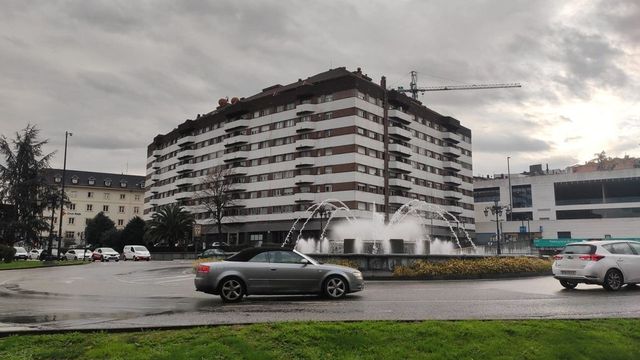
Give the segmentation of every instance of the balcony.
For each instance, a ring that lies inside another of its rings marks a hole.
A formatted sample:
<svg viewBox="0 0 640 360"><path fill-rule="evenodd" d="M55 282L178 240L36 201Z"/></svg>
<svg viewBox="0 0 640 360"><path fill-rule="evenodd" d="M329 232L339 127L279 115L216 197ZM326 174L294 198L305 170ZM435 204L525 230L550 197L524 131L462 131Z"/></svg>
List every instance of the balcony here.
<svg viewBox="0 0 640 360"><path fill-rule="evenodd" d="M157 149L152 151L152 156L157 158L158 157L162 156L161 151Z"/></svg>
<svg viewBox="0 0 640 360"><path fill-rule="evenodd" d="M389 169L393 169L407 173L413 172L413 168L411 164L400 161L395 160L391 160L390 162L389 160Z"/></svg>
<svg viewBox="0 0 640 360"><path fill-rule="evenodd" d="M232 183L229 188L228 191L229 192L243 192L247 191L247 184L245 183Z"/></svg>
<svg viewBox="0 0 640 360"><path fill-rule="evenodd" d="M458 143L462 141L462 137L458 134L450 132L445 132L442 139L450 141L457 144Z"/></svg>
<svg viewBox="0 0 640 360"><path fill-rule="evenodd" d="M178 151L177 158L178 160L187 159L193 157L195 154L195 150L191 149L186 149L179 152Z"/></svg>
<svg viewBox="0 0 640 360"><path fill-rule="evenodd" d="M390 195L389 198L389 203L392 204L398 204L402 205L412 200L413 199L404 196L398 195Z"/></svg>
<svg viewBox="0 0 640 360"><path fill-rule="evenodd" d="M226 147L230 147L245 144L249 142L249 135L238 135L236 136L230 137L224 140L224 146Z"/></svg>
<svg viewBox="0 0 640 360"><path fill-rule="evenodd" d="M306 167L315 165L315 158L307 156L303 157L300 157L295 159L295 166L298 167Z"/></svg>
<svg viewBox="0 0 640 360"><path fill-rule="evenodd" d="M155 161L157 162L154 162L152 165L152 169L156 170L160 169L160 165L159 162Z"/></svg>
<svg viewBox="0 0 640 360"><path fill-rule="evenodd" d="M316 140L314 139L300 139L295 142L296 148L297 149L299 150L304 149L310 149L316 146Z"/></svg>
<svg viewBox="0 0 640 360"><path fill-rule="evenodd" d="M194 143L195 141L195 136L191 135L188 135L178 139L177 144L180 147L186 146Z"/></svg>
<svg viewBox="0 0 640 360"><path fill-rule="evenodd" d="M390 187L394 187L406 189L411 189L413 186L412 182L408 180L397 178L389 178L389 185Z"/></svg>
<svg viewBox="0 0 640 360"><path fill-rule="evenodd" d="M232 167L228 170L230 171L224 175L225 177L244 176L248 174L248 171L246 167L244 166L235 166L237 167Z"/></svg>
<svg viewBox="0 0 640 360"><path fill-rule="evenodd" d="M247 159L249 156L249 151L236 151L234 152L228 153L223 155L224 162L231 162L243 160Z"/></svg>
<svg viewBox="0 0 640 360"><path fill-rule="evenodd" d="M310 184L315 182L316 175L297 175L295 178L295 183L296 185L305 184Z"/></svg>
<svg viewBox="0 0 640 360"><path fill-rule="evenodd" d="M409 141L412 137L412 135L410 131L400 127L396 126L390 126L389 129L389 136L390 136L403 139L405 141Z"/></svg>
<svg viewBox="0 0 640 360"><path fill-rule="evenodd" d="M389 118L392 118L397 120L405 124L409 124L413 121L413 116L405 113L397 109L393 109L388 111L388 114Z"/></svg>
<svg viewBox="0 0 640 360"><path fill-rule="evenodd" d="M181 173L189 172L194 170L194 164L186 163L182 164L181 164L176 167L176 172L180 174Z"/></svg>
<svg viewBox="0 0 640 360"><path fill-rule="evenodd" d="M250 120L246 119L239 119L225 124L224 128L226 133L227 132L232 132L247 128L250 126Z"/></svg>
<svg viewBox="0 0 640 360"><path fill-rule="evenodd" d="M183 187L193 185L194 181L194 178L190 177L186 177L184 178L180 178L176 180L175 179L174 185L177 187Z"/></svg>
<svg viewBox="0 0 640 360"><path fill-rule="evenodd" d="M456 176L446 175L444 176L443 177L443 181L447 184L452 185L459 186L462 184L462 180Z"/></svg>
<svg viewBox="0 0 640 360"><path fill-rule="evenodd" d="M443 205L444 210L449 211L447 212L451 213L455 215L458 215L462 213L462 207L458 205Z"/></svg>
<svg viewBox="0 0 640 360"><path fill-rule="evenodd" d="M194 194L193 192L187 191L186 192L182 192L178 193L175 195L175 199L179 201L192 199Z"/></svg>
<svg viewBox="0 0 640 360"><path fill-rule="evenodd" d="M412 154L411 148L408 147L397 143L390 143L389 146L389 152L395 153L400 155L403 156L411 156Z"/></svg>
<svg viewBox="0 0 640 360"><path fill-rule="evenodd" d="M450 145L445 145L443 148L443 152L445 155L457 157L461 156L462 154L460 149Z"/></svg>
<svg viewBox="0 0 640 360"><path fill-rule="evenodd" d="M316 128L316 126L315 122L309 121L301 121L297 123L296 122L295 128L296 132L314 131Z"/></svg>
<svg viewBox="0 0 640 360"><path fill-rule="evenodd" d="M317 105L315 104L301 104L296 107L296 114L298 115L311 114L317 111Z"/></svg>
<svg viewBox="0 0 640 360"><path fill-rule="evenodd" d="M295 195L295 202L314 202L315 200L315 194L313 193L298 193L296 194Z"/></svg>
<svg viewBox="0 0 640 360"><path fill-rule="evenodd" d="M445 190L444 193L444 197L448 199L457 200L461 200L462 198L462 194L456 191L450 190Z"/></svg>
<svg viewBox="0 0 640 360"><path fill-rule="evenodd" d="M151 177L151 181L155 182L160 180L160 175L158 174L152 174Z"/></svg>
<svg viewBox="0 0 640 360"><path fill-rule="evenodd" d="M456 162L452 161L443 161L443 166L446 170L447 169L455 171L460 171L462 168L460 164Z"/></svg>

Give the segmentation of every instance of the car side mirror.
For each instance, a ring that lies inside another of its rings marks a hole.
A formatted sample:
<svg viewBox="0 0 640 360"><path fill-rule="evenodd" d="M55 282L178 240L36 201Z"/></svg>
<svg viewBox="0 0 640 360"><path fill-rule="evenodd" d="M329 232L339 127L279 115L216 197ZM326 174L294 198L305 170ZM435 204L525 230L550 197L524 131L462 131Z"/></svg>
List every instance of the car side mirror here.
<svg viewBox="0 0 640 360"><path fill-rule="evenodd" d="M302 258L304 259L300 260L300 263L306 266L306 265L310 264L309 260Z"/></svg>

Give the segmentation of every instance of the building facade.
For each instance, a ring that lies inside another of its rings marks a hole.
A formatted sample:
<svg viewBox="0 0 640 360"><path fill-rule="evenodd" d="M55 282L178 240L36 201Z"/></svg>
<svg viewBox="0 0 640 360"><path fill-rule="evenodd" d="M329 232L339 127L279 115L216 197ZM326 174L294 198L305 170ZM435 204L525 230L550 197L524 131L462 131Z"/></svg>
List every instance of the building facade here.
<svg viewBox="0 0 640 360"><path fill-rule="evenodd" d="M117 229L123 229L129 221L136 216L143 217L144 195L144 177L140 176L70 170L66 170L65 177L65 193L69 201L63 212L62 227L62 239L65 248L76 245L84 245L84 232L87 222L101 211L114 222ZM43 213L49 224L53 220L53 233L58 235L60 209L57 205L52 217L51 206ZM62 186L62 169L49 169L46 173L47 183ZM47 239L50 233L44 232L41 237Z"/></svg>
<svg viewBox="0 0 640 360"><path fill-rule="evenodd" d="M511 175L511 200L509 193L509 181L507 176L490 179L476 179L474 194L477 237L481 242L495 236L497 230L494 214L485 214L483 210L497 202L504 207L512 204L512 212L509 218L505 211L500 218L499 224L502 232L507 238L580 239L640 238L640 168L631 168L620 170L600 171L596 170L585 172L581 166L579 172L573 172L572 168L562 171L553 171L550 175L540 171L535 175Z"/></svg>
<svg viewBox="0 0 640 360"><path fill-rule="evenodd" d="M404 204L414 199L437 205L460 219L462 227L473 233L471 132L456 119L441 115L399 92L387 89L383 77L378 85L359 70L351 73L344 68L336 68L284 86L274 85L251 97L227 101L223 99L216 110L185 122L169 133L156 136L148 147L146 189L144 212L147 219L162 206L170 204L184 205L204 227L204 233L214 237L217 232L209 214L198 199L204 178L210 169L221 166L231 169L235 202L233 209L228 207L223 230L231 243L262 242L280 243L284 240L296 219L310 217L305 210L314 203L329 199L343 201L355 217L372 218L374 212L391 215ZM437 218L430 220L432 235L444 237L451 236L447 222ZM312 218L304 229L319 231L322 218ZM336 211L333 216L344 217L345 211Z"/></svg>

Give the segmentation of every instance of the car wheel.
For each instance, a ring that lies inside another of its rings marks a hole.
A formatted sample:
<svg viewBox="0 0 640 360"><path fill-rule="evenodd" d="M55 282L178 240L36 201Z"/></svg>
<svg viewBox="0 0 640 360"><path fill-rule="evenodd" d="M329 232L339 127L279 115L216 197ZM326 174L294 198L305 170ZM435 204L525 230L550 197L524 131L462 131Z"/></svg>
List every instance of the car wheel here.
<svg viewBox="0 0 640 360"><path fill-rule="evenodd" d="M220 296L223 302L239 302L245 294L244 285L241 280L235 277L231 277L223 279L220 285Z"/></svg>
<svg viewBox="0 0 640 360"><path fill-rule="evenodd" d="M343 277L337 276L330 276L325 282L323 288L323 294L327 297L331 299L339 299L343 297L347 294L347 286L346 282Z"/></svg>
<svg viewBox="0 0 640 360"><path fill-rule="evenodd" d="M134 261L138 261L139 260L135 255L133 258Z"/></svg>
<svg viewBox="0 0 640 360"><path fill-rule="evenodd" d="M603 287L607 290L612 291L616 291L620 289L624 283L623 276L619 270L615 269L609 269L605 275L604 280Z"/></svg>
<svg viewBox="0 0 640 360"><path fill-rule="evenodd" d="M569 289L574 289L577 285L577 283L568 281L566 280L559 280L560 283L564 288Z"/></svg>
<svg viewBox="0 0 640 360"><path fill-rule="evenodd" d="M74 256L74 260L78 260L77 256Z"/></svg>
<svg viewBox="0 0 640 360"><path fill-rule="evenodd" d="M126 255L123 255L123 261L127 261L127 259Z"/></svg>

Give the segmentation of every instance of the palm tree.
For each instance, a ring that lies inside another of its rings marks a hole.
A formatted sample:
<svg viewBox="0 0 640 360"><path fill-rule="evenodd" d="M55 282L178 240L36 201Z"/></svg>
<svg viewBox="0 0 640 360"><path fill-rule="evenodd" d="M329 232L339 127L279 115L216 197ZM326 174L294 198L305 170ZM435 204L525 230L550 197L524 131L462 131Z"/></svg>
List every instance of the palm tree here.
<svg viewBox="0 0 640 360"><path fill-rule="evenodd" d="M158 212L154 213L148 224L149 238L156 242L168 244L170 247L184 245L190 237L190 234L194 220L193 215L177 204L172 204L160 208Z"/></svg>

